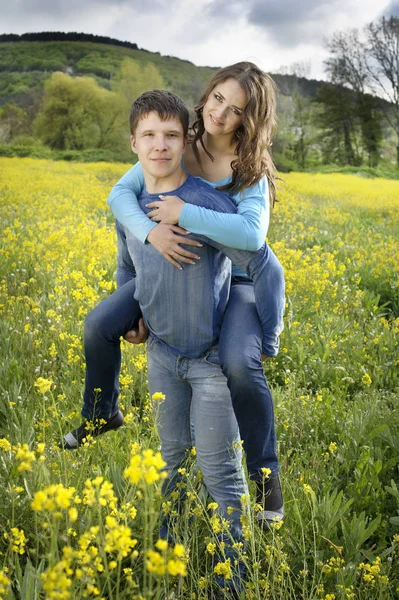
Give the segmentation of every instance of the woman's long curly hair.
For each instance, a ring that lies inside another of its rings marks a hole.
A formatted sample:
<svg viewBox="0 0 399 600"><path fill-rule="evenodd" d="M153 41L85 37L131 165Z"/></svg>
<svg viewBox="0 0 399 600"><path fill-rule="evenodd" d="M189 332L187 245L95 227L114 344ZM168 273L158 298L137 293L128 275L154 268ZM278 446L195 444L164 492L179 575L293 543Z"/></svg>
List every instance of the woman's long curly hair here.
<svg viewBox="0 0 399 600"><path fill-rule="evenodd" d="M275 200L275 167L270 153L270 149L277 122L276 111L276 85L272 78L251 62L240 62L221 69L216 73L209 83L198 105L194 107L197 118L192 126L193 134L192 141L194 155L201 166L201 162L197 143L199 142L208 156L213 160L215 159L204 146L203 135L205 131L202 113L204 105L213 89L219 84L231 78L236 79L246 93L247 103L244 109L242 122L234 133L233 142L237 142L235 153L238 157L231 162L232 174L232 182L218 189L229 190L235 193L257 183L265 174L269 184L270 202L273 207Z"/></svg>

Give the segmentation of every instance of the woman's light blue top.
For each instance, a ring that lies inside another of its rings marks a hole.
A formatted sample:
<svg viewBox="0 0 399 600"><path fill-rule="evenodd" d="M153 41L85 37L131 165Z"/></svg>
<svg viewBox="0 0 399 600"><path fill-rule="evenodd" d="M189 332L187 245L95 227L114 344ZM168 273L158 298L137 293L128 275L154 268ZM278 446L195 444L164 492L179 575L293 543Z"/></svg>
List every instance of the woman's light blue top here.
<svg viewBox="0 0 399 600"><path fill-rule="evenodd" d="M262 247L265 241L269 223L269 195L267 178L263 177L258 183L234 194L229 194L237 207L237 214L222 213L191 204L185 203L179 219L179 225L193 233L204 235L220 243L233 248L255 251ZM145 185L143 172L139 161L126 173L112 189L107 201L114 215L124 226L128 228L137 239L144 243L149 233L156 224L148 218L140 208L137 199ZM227 184L231 181L231 176L215 182L210 182L205 179L199 178L215 188ZM233 276L247 276L243 272L233 267ZM186 172L184 161L182 165Z"/></svg>

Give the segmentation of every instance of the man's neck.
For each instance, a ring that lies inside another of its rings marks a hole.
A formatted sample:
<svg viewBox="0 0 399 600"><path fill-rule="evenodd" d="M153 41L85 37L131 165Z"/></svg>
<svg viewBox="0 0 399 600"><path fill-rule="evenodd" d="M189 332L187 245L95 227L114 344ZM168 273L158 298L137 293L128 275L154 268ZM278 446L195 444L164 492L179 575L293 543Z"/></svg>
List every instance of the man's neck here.
<svg viewBox="0 0 399 600"><path fill-rule="evenodd" d="M168 177L158 178L154 177L147 173L144 173L145 184L147 192L152 194L161 193L166 193L174 190L180 187L184 183L187 178L187 172L186 174L182 168Z"/></svg>

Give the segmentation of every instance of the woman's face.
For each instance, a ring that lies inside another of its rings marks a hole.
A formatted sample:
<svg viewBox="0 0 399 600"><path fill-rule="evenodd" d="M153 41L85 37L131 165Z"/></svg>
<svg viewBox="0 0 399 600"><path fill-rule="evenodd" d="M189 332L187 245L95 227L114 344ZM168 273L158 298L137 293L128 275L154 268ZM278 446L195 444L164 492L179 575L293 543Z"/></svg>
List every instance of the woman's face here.
<svg viewBox="0 0 399 600"><path fill-rule="evenodd" d="M236 79L230 78L224 82L216 85L209 95L203 109L203 116L204 126L207 133L214 136L227 135L232 135L242 122L243 113L247 102L246 93Z"/></svg>

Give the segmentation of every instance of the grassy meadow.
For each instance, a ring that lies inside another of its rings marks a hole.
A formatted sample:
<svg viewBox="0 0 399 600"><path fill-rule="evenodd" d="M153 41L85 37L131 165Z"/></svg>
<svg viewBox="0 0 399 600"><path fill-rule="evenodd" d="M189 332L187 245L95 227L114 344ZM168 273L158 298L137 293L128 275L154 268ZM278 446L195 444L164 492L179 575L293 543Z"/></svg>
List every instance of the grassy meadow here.
<svg viewBox="0 0 399 600"><path fill-rule="evenodd" d="M211 599L216 533L223 527L210 500L203 495L200 475L193 467L194 459L185 466L188 501L179 528L179 542L174 548L157 539L162 463L146 383L145 350L125 343L121 382L121 403L127 426L88 443L76 452L61 452L56 446L61 435L79 423L84 376L83 323L86 313L114 289L116 238L112 216L105 202L110 187L127 168L120 164L84 164L0 157L0 205L2 227L0 242L0 315L0 599L184 599ZM399 599L399 411L398 407L399 339L399 182L346 175L290 173L279 184L279 201L273 213L269 242L285 267L287 290L285 326L278 358L266 364L266 373L274 395L286 513L284 524L264 533L256 526L253 498L243 500L249 509L243 527L249 544L242 557L248 569L245 599L350 600ZM227 561L219 566L227 577L231 566Z"/></svg>

